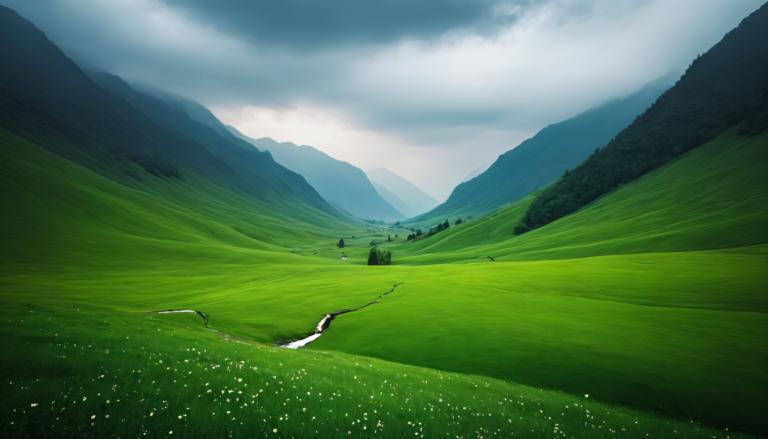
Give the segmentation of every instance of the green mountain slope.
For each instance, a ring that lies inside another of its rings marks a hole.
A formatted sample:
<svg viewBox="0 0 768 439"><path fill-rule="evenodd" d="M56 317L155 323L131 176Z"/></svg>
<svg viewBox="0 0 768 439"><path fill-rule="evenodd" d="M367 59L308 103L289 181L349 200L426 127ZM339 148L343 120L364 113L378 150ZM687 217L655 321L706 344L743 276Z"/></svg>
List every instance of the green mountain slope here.
<svg viewBox="0 0 768 439"><path fill-rule="evenodd" d="M374 184L385 189L404 205L396 208L407 217L412 217L429 210L435 207L439 203L410 181L384 168L378 168L367 171L367 175Z"/></svg>
<svg viewBox="0 0 768 439"><path fill-rule="evenodd" d="M568 169L578 165L598 148L607 143L655 101L668 85L669 81L664 79L654 82L629 96L606 104L564 121L546 127L513 149L503 154L487 169L479 175L457 186L446 202L429 212L413 220L417 222L481 215L508 203L514 202L554 181Z"/></svg>
<svg viewBox="0 0 768 439"><path fill-rule="evenodd" d="M668 162L679 155L712 139L738 124L738 130L745 133L757 133L768 127L768 5L764 5L744 20L705 54L694 61L678 83L665 93L640 117L601 150L543 192L530 206L518 228L520 232L541 226L575 211L614 189Z"/></svg>
<svg viewBox="0 0 768 439"><path fill-rule="evenodd" d="M269 151L278 163L304 176L311 185L328 201L362 219L393 220L403 219L403 215L380 196L362 170L346 162L337 160L310 146L301 146L288 142L277 142L269 138L251 139L230 126L233 133L263 151Z"/></svg>
<svg viewBox="0 0 768 439"><path fill-rule="evenodd" d="M414 263L421 258L431 263L437 260L485 259L489 255L501 260L568 258L623 253L720 249L768 243L768 178L768 133L750 137L727 135L714 140L688 153L681 158L600 199L577 214L563 218L542 228L516 237L513 228L537 194L532 195L508 207L502 208L485 218L471 222L403 247L403 251L414 255Z"/></svg>
<svg viewBox="0 0 768 439"><path fill-rule="evenodd" d="M140 109L98 86L39 31L12 11L3 7L0 11L0 37L15 44L4 44L0 49L0 62L4 67L0 73L0 126L29 139L61 155L126 184L136 184L135 165L139 165L148 173L157 177L185 180L191 172L202 176L221 186L269 203L275 210L290 209L293 203L303 203L329 215L338 216L338 212L329 205L298 175L276 164L269 155L255 150L237 147L219 136L210 136L198 129L195 133L201 138L193 138L177 129L170 120L161 119L177 117L170 112L148 111L149 105Z"/></svg>
<svg viewBox="0 0 768 439"><path fill-rule="evenodd" d="M220 263L241 258L252 263L291 259L291 254L283 247L325 238L329 240L349 230L349 225L302 204L296 203L285 213L277 212L268 204L225 189L200 176L190 175L184 183L174 179L159 179L143 173L138 165L133 165L138 181L131 187L112 180L0 129L3 162L2 183L2 238L6 251L1 253L3 272L9 273L41 270L55 272L79 266L123 267L127 270L154 267L160 264L166 267L200 258ZM247 258L240 251L253 251Z"/></svg>

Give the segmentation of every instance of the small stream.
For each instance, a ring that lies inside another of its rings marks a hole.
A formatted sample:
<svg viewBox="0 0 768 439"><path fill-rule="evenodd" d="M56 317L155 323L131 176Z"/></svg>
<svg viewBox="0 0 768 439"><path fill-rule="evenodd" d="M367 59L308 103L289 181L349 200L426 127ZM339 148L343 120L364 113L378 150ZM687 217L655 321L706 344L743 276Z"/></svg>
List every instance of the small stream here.
<svg viewBox="0 0 768 439"><path fill-rule="evenodd" d="M357 307L344 309L335 311L325 314L321 320L317 324L313 332L304 338L279 345L281 347L289 349L298 349L306 346L310 343L316 340L328 330L333 320L340 315L357 311L377 303L384 297L394 292L397 287L403 283L395 283L389 290L381 294L371 301L362 305ZM208 327L209 318L208 314L198 310L188 309L171 309L167 310L154 311L153 314L166 314L189 313L193 313L199 316L203 321L204 327Z"/></svg>
<svg viewBox="0 0 768 439"><path fill-rule="evenodd" d="M280 345L280 347L291 349L298 349L306 346L321 337L330 326L331 322L338 316L340 315L357 311L377 303L384 297L392 293L401 283L394 283L391 289L381 294L371 301L358 307L345 309L331 312L324 315L324 316L317 324L314 331L304 338Z"/></svg>

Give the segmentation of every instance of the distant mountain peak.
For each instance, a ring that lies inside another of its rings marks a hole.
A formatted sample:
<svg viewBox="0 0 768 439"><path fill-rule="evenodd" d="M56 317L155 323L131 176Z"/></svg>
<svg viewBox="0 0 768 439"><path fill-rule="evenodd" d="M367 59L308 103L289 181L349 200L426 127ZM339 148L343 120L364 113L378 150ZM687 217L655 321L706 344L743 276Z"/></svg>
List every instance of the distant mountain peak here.
<svg viewBox="0 0 768 439"><path fill-rule="evenodd" d="M287 168L302 175L326 200L361 219L393 221L404 219L403 214L387 200L376 189L363 171L350 163L338 160L312 146L296 144L292 142L280 142L268 137L253 139L239 132L236 128L229 126L228 129L235 135L260 150L269 152L276 161Z"/></svg>
<svg viewBox="0 0 768 439"><path fill-rule="evenodd" d="M391 198L390 203L395 205L400 204L399 210L408 217L414 216L427 211L439 204L436 200L421 189L414 183L409 180L386 168L380 167L367 171L368 176L375 184L384 189L386 193L391 195L382 194L386 200L388 195Z"/></svg>

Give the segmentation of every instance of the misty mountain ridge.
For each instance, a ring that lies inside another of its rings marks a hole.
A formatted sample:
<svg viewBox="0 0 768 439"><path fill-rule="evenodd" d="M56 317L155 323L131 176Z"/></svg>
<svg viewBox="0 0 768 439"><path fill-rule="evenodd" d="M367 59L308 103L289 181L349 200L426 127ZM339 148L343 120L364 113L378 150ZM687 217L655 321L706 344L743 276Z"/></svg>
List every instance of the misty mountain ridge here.
<svg viewBox="0 0 768 439"><path fill-rule="evenodd" d="M233 134L246 141L259 150L269 152L278 163L304 176L323 198L338 207L361 219L393 221L403 219L404 215L384 199L376 190L364 172L360 169L346 162L338 160L315 148L307 145L299 145L289 142L278 142L270 138L253 139L241 133L235 127L227 127Z"/></svg>
<svg viewBox="0 0 768 439"><path fill-rule="evenodd" d="M385 168L377 168L366 172L370 180L379 188L384 192L383 197L397 208L407 217L411 217L427 211L433 208L439 204L434 198L426 193L414 183L407 179Z"/></svg>
<svg viewBox="0 0 768 439"><path fill-rule="evenodd" d="M458 185L445 202L433 210L415 219L417 221L482 215L508 203L517 201L534 191L554 181L568 169L576 166L597 149L609 141L655 101L673 80L669 77L665 77L649 84L625 98L613 100L561 122L549 125L514 148L500 155L495 162L477 176Z"/></svg>
<svg viewBox="0 0 768 439"><path fill-rule="evenodd" d="M680 79L645 111L606 145L541 193L531 204L516 230L520 233L537 228L577 211L603 195L656 169L690 150L698 147L729 130L742 134L755 134L768 127L768 2L748 16L709 50L695 59Z"/></svg>

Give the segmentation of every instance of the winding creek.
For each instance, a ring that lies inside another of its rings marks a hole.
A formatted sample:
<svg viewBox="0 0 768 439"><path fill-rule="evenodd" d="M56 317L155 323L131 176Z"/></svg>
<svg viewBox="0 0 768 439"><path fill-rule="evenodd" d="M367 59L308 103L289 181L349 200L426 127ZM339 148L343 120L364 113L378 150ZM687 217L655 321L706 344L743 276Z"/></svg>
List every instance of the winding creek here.
<svg viewBox="0 0 768 439"><path fill-rule="evenodd" d="M324 315L322 319L317 324L313 332L304 338L279 345L281 347L289 349L298 349L306 346L319 338L330 328L331 323L337 316L361 310L377 303L386 296L394 292L397 287L403 283L399 282L394 284L389 290L381 294L369 302L357 307L344 309L330 312ZM194 313L202 318L204 327L208 328L209 315L199 310L187 309L171 309L167 310L154 311L154 314Z"/></svg>
<svg viewBox="0 0 768 439"><path fill-rule="evenodd" d="M280 345L280 347L291 349L298 349L306 346L319 338L330 328L331 323L337 316L348 313L355 312L377 303L384 297L394 292L397 287L403 283L395 283L389 290L381 294L371 301L358 307L344 309L327 313L317 324L314 331L304 338Z"/></svg>

